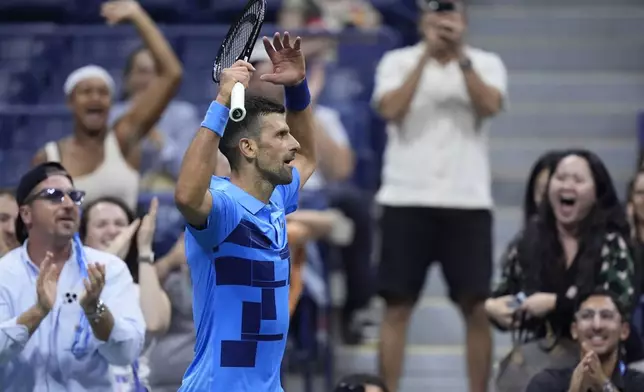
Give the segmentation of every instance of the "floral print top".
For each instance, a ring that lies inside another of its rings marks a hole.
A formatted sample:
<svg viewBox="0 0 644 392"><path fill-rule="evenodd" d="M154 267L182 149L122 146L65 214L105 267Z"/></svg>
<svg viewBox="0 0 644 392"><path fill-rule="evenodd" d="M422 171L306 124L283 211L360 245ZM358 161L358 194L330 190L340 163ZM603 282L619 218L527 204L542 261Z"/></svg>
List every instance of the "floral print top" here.
<svg viewBox="0 0 644 392"><path fill-rule="evenodd" d="M634 262L628 245L619 234L612 232L606 234L600 255L601 259L600 268L598 272L595 287L611 291L616 297L621 307L629 312L633 309L634 301ZM493 297L516 294L523 291L524 274L519 259L518 246L523 234L519 234L509 245L502 261L502 271L500 281L493 292ZM566 295L570 300L576 296L576 288L571 286Z"/></svg>

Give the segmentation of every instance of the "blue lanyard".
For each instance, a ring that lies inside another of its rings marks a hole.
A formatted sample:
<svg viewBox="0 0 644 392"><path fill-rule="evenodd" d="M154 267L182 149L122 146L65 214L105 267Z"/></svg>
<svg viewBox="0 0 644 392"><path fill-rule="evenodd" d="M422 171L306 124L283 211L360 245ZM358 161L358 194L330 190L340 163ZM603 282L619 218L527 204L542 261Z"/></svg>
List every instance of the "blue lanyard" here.
<svg viewBox="0 0 644 392"><path fill-rule="evenodd" d="M133 363L132 367L134 382L134 391L137 392L147 392L147 388L143 387L143 386L140 381L138 374L139 365L138 360Z"/></svg>
<svg viewBox="0 0 644 392"><path fill-rule="evenodd" d="M75 331L74 340L72 344L71 351L77 360L88 354L88 350L90 335L90 328L88 319L85 316L84 312L81 309L78 326ZM88 278L88 274L82 242L81 242L78 234L74 234L73 243L76 259L82 278Z"/></svg>

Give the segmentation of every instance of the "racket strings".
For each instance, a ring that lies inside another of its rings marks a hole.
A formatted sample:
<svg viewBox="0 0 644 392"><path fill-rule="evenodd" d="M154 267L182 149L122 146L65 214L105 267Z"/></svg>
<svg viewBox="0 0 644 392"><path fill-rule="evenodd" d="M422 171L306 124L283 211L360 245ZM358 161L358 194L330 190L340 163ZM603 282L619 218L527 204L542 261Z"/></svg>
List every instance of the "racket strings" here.
<svg viewBox="0 0 644 392"><path fill-rule="evenodd" d="M258 35L264 19L265 7L265 2L260 0L254 2L249 5L242 16L230 30L223 42L216 60L214 70L214 78L216 82L219 82L221 72L226 68L230 67L238 60L246 55L250 55L249 48L252 50Z"/></svg>

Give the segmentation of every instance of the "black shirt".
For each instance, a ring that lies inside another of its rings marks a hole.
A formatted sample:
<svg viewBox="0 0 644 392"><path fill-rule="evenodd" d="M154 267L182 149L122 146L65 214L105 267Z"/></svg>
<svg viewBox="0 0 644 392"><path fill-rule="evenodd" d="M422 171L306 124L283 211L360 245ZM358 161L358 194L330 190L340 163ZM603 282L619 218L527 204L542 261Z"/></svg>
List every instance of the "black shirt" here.
<svg viewBox="0 0 644 392"><path fill-rule="evenodd" d="M534 376L527 387L526 392L568 392L570 384L575 367L571 368L559 369L546 369ZM644 392L644 374L633 370L626 369L624 374L622 375L618 368L613 373L611 377L612 384L616 387L619 392Z"/></svg>

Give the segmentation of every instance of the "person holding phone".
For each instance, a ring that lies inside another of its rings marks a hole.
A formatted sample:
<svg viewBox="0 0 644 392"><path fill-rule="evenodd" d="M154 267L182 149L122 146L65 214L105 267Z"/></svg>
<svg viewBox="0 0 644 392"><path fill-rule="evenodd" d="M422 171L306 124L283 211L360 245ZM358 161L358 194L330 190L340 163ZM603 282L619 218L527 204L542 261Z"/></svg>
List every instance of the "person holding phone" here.
<svg viewBox="0 0 644 392"><path fill-rule="evenodd" d="M381 222L382 245L379 277L379 293L385 299L386 307L380 338L380 371L391 391L396 391L402 368L406 332L413 308L422 290L429 266L435 260L440 261L452 299L465 317L469 387L470 392L486 392L490 370L492 346L489 325L483 304L489 294L492 266L492 213L491 178L488 154L488 120L503 109L507 100L507 72L502 60L496 54L468 46L465 39L467 24L465 7L462 1L427 0L419 2L421 11L419 27L421 41L415 45L387 52L378 65L372 102L376 109L387 122L388 139L384 159L382 183L375 200L383 207Z"/></svg>

